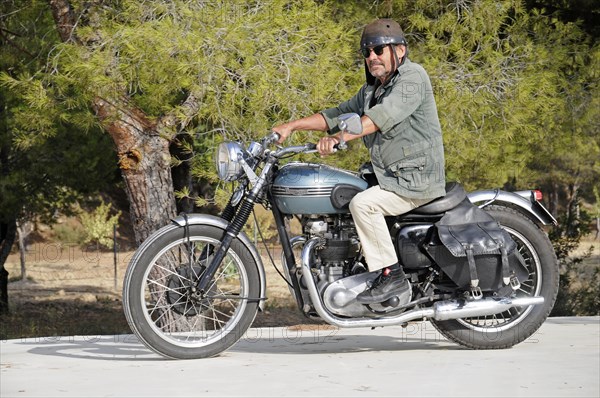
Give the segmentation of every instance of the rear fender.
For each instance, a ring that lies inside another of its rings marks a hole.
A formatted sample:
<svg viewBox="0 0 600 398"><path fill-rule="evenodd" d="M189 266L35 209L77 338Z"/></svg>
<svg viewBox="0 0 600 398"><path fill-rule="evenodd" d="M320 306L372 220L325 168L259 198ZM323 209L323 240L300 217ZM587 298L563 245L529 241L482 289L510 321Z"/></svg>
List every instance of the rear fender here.
<svg viewBox="0 0 600 398"><path fill-rule="evenodd" d="M523 191L509 192L496 189L497 190L474 191L467 195L470 201L482 208L491 204L496 204L507 203L513 205L512 207L517 207L522 211L544 225L558 225L557 221L545 207L540 202L536 200L533 191Z"/></svg>
<svg viewBox="0 0 600 398"><path fill-rule="evenodd" d="M260 279L260 297L265 298L266 292L266 277L264 267L260 256L255 246L244 232L240 232L237 237L247 248L253 257L257 265ZM221 218L216 216L205 214L187 214L187 221L188 225L208 225L216 227L225 231L230 223ZM178 216L170 220L175 224L181 227L186 226L186 218L183 216ZM264 306L265 300L259 300L259 308L262 312Z"/></svg>

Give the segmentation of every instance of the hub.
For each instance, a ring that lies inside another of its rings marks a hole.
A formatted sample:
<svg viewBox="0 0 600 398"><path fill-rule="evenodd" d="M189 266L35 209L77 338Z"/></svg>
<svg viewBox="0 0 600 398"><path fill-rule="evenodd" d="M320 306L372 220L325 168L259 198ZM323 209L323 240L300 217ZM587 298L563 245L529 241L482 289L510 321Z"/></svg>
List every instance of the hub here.
<svg viewBox="0 0 600 398"><path fill-rule="evenodd" d="M191 267L187 264L176 268L176 274L171 274L167 280L167 288L166 298L172 309L177 313L184 316L189 317L198 315L208 304L208 298L201 298L195 291L195 286L200 276L204 270L204 267L198 266ZM211 296L217 288L213 282L207 295Z"/></svg>

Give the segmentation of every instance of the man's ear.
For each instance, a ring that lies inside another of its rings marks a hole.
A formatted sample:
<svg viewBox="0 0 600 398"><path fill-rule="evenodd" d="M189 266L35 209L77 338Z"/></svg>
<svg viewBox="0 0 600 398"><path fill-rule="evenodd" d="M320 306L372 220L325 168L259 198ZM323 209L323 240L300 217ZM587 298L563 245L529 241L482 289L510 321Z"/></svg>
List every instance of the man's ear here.
<svg viewBox="0 0 600 398"><path fill-rule="evenodd" d="M406 46L401 44L396 46L396 51L399 59L402 59L406 53Z"/></svg>

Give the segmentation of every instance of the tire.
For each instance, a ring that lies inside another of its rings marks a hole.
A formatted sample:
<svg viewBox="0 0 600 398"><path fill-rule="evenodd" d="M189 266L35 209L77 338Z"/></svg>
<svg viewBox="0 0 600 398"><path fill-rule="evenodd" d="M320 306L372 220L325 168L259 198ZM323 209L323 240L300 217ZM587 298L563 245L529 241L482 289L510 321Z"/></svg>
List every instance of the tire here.
<svg viewBox="0 0 600 398"><path fill-rule="evenodd" d="M529 279L521 282L521 286L516 292L516 297L544 296L544 304L526 307L514 307L505 312L489 316L440 321L431 320L432 324L446 338L462 346L473 349L500 349L509 348L525 340L535 333L546 319L551 311L557 296L559 284L559 275L558 264L553 247L546 233L528 217L515 209L494 205L485 208L509 233L516 243L519 251L525 260L529 273Z"/></svg>
<svg viewBox="0 0 600 398"><path fill-rule="evenodd" d="M218 247L224 230L214 226L204 225L189 225L189 242L184 227L169 225L162 228L148 238L138 250L130 262L124 279L123 302L125 316L134 334L151 350L165 357L175 359L192 359L212 357L226 350L240 339L254 320L259 306L260 283L258 267L247 247L240 240L235 239L218 269L208 289L207 297L201 298L193 294L192 287L200 275L207 260L199 258L206 255L206 246ZM192 266L189 259L190 245L193 249Z"/></svg>

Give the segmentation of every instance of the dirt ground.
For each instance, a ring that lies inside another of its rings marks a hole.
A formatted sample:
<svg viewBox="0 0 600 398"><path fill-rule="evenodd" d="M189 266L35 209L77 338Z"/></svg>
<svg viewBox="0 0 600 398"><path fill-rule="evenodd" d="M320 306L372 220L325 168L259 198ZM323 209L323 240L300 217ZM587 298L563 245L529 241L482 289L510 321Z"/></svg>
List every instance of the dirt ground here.
<svg viewBox="0 0 600 398"><path fill-rule="evenodd" d="M125 271L133 251L118 252L116 258L113 252L58 243L34 243L29 248L26 258L27 279L19 281L21 272L18 252L11 254L5 265L9 275L9 300L10 314L3 317L0 327L0 339L45 336L78 335L96 335L130 333L122 308L122 284ZM296 306L285 283L277 273L263 249L262 253L267 279L267 299L264 312L259 312L253 326L257 327L276 326L286 326L316 323L303 316ZM274 258L278 267L282 266L278 254Z"/></svg>

